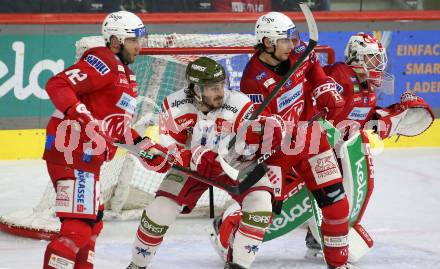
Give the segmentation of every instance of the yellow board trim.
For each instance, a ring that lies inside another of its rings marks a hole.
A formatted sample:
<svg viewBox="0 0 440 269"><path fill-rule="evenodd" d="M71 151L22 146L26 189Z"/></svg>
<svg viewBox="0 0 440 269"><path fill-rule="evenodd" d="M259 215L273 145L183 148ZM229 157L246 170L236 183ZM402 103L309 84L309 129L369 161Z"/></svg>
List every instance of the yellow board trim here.
<svg viewBox="0 0 440 269"><path fill-rule="evenodd" d="M0 130L0 160L40 159L43 153L45 141L45 129L29 129L27 130ZM416 137L400 137L396 143L396 136L383 141L385 148L396 148L419 147L440 147L440 119L437 119L427 131ZM154 140L158 140L158 130L157 126L150 126L147 130L146 134L150 137L154 137ZM370 137L372 146L381 144L377 137Z"/></svg>

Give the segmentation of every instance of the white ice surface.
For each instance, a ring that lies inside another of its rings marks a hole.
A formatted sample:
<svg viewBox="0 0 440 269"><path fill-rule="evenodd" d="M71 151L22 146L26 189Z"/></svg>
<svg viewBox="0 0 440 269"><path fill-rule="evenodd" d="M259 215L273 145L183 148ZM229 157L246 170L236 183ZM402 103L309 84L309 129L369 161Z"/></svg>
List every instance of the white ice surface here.
<svg viewBox="0 0 440 269"><path fill-rule="evenodd" d="M379 268L396 269L406 268L423 269L440 268L440 149L401 149L388 150L374 158L375 164L375 188L370 205L365 215L363 224L375 241L375 248L357 264L361 267L373 269ZM223 268L223 265L212 249L207 235L204 230L210 223L210 219L180 219L171 228L151 267L152 269L167 268L189 268L193 269ZM43 161L0 161L0 215L16 210L35 205L39 200L48 181L48 177ZM129 222L106 222L102 233L98 240L95 259L97 269L124 269L130 261L131 245L137 225L135 221ZM304 231L299 231L266 243L262 246L253 268L326 268L324 264L317 261L311 262L302 258L305 252L304 239ZM43 255L47 242L17 237L0 232L0 268L29 269L42 268Z"/></svg>

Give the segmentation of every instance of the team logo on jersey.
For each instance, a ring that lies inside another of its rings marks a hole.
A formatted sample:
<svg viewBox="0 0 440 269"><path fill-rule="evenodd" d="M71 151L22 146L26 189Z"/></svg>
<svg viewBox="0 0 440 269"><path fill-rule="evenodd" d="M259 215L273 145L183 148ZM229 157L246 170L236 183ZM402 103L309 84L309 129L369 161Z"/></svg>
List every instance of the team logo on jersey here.
<svg viewBox="0 0 440 269"><path fill-rule="evenodd" d="M122 95L116 104L116 106L129 113L129 114L133 114L135 113L136 105L137 105L136 98L133 97L126 93L123 93Z"/></svg>
<svg viewBox="0 0 440 269"><path fill-rule="evenodd" d="M263 101L263 95L261 94L247 94L247 95L251 101L255 104L261 104Z"/></svg>
<svg viewBox="0 0 440 269"><path fill-rule="evenodd" d="M267 88L273 84L275 83L275 82L274 78L270 78L268 79L262 84Z"/></svg>
<svg viewBox="0 0 440 269"><path fill-rule="evenodd" d="M370 107L354 107L347 117L348 119L353 120L365 120L367 117L371 109Z"/></svg>
<svg viewBox="0 0 440 269"><path fill-rule="evenodd" d="M309 161L315 180L318 185L340 178L341 178L341 174L337 164L337 162L332 150L328 150L324 152L310 158Z"/></svg>
<svg viewBox="0 0 440 269"><path fill-rule="evenodd" d="M262 72L256 76L256 79L259 81L263 79L263 78L267 76L267 73L263 71L264 72Z"/></svg>
<svg viewBox="0 0 440 269"><path fill-rule="evenodd" d="M93 67L96 71L102 75L105 75L110 72L110 69L101 59L94 55L90 54L83 59L89 64L89 65Z"/></svg>
<svg viewBox="0 0 440 269"><path fill-rule="evenodd" d="M303 91L302 89L303 85L304 84L300 83L290 90L286 92L276 99L277 101L277 106L278 112L280 112L286 108L292 105L302 96Z"/></svg>

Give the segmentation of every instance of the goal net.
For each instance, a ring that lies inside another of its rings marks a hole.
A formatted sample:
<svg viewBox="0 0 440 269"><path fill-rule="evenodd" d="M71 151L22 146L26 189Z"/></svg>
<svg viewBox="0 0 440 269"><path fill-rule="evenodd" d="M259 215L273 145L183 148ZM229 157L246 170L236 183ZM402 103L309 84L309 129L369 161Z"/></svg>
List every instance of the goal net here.
<svg viewBox="0 0 440 269"><path fill-rule="evenodd" d="M131 67L136 75L139 96L138 104L133 126L139 133L157 139L158 135L158 115L161 103L165 96L186 86L185 71L187 63L201 56L208 56L223 65L229 76L231 90L238 90L243 69L254 51L255 36L250 34L160 34L148 36L148 48L143 48L135 63ZM123 150L118 150L116 157L110 162L106 163L102 168L100 178L106 210L104 220L124 220L140 218L143 209L151 202L158 187L164 175L145 169L137 159ZM48 239L55 235L59 230L60 224L55 215L55 193L50 182L41 200L36 207L15 212L0 217L0 230L28 237ZM213 195L206 192L199 201L192 215L208 215L208 208L211 203L216 213L223 209L230 199L228 193L213 187ZM318 46L315 50L318 54L321 64L329 64L334 62L334 51L328 46Z"/></svg>

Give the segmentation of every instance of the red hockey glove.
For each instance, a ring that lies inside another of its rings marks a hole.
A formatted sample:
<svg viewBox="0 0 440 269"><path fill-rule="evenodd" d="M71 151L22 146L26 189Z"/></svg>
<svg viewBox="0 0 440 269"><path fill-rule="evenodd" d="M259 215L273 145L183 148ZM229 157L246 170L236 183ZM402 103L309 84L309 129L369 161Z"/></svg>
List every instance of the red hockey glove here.
<svg viewBox="0 0 440 269"><path fill-rule="evenodd" d="M165 173L171 168L171 164L168 160L168 156L169 150L161 145L154 143L149 137L145 137L138 145L142 148L144 153L139 156L139 158L144 166L148 169L160 173Z"/></svg>
<svg viewBox="0 0 440 269"><path fill-rule="evenodd" d="M267 153L281 144L285 130L284 122L282 118L278 115L272 115L268 116L260 116L255 120L255 126L260 128L254 128L250 127L247 129L246 136L245 140L247 144L257 144L261 147L260 149L260 153Z"/></svg>
<svg viewBox="0 0 440 269"><path fill-rule="evenodd" d="M193 147L192 152L190 165L190 169L205 177L213 179L219 176L223 172L223 168L218 160L218 154L207 148L201 145Z"/></svg>
<svg viewBox="0 0 440 269"><path fill-rule="evenodd" d="M336 91L336 86L334 82L328 82L319 86L313 90L313 95L315 99L318 110L323 110L327 111L327 119L334 119L336 115L338 115L342 110L344 108L345 102L341 95Z"/></svg>
<svg viewBox="0 0 440 269"><path fill-rule="evenodd" d="M77 102L77 103L68 108L66 112L66 115L69 119L77 121L80 125L81 128L84 129L90 124L98 126L98 122L94 118L91 113L82 102Z"/></svg>
<svg viewBox="0 0 440 269"><path fill-rule="evenodd" d="M99 127L98 121L93 117L91 113L82 102L78 102L69 108L68 108L66 112L67 119L73 120L77 122L77 124L74 128L79 132L81 136L85 136L89 139L92 140L99 145L99 143L104 143L106 142L111 144L117 141L113 138L104 133ZM104 145L107 146L107 144Z"/></svg>

